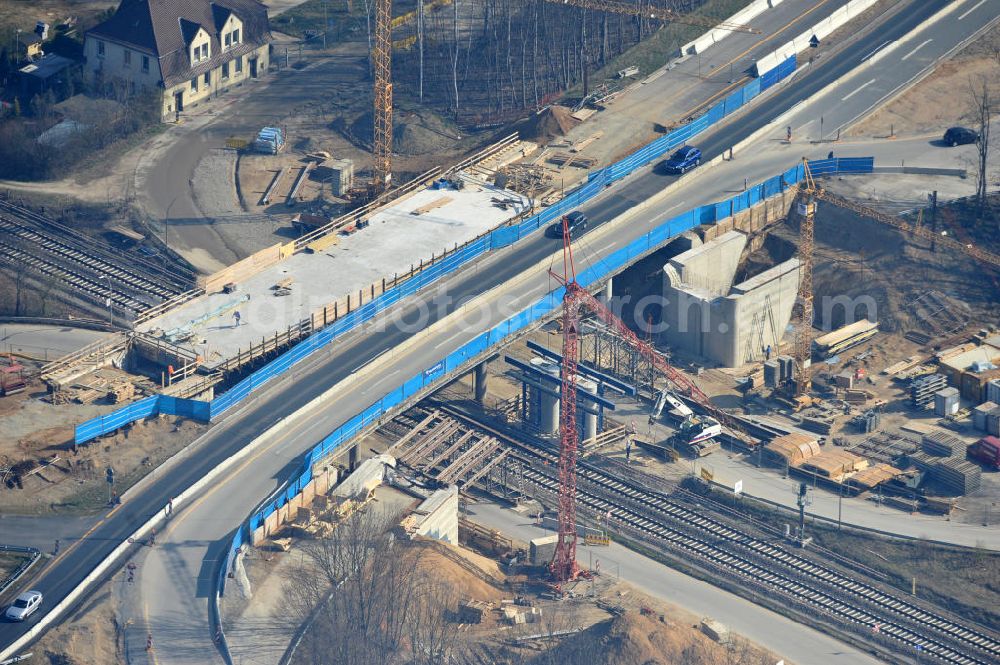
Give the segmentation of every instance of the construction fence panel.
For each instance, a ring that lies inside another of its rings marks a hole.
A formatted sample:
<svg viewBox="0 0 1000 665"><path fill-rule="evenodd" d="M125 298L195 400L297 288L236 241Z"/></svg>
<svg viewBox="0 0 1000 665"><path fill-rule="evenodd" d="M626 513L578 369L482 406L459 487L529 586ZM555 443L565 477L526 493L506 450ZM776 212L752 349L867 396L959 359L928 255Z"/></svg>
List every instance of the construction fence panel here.
<svg viewBox="0 0 1000 665"><path fill-rule="evenodd" d="M744 102L744 90L741 86L741 88L727 96L724 102L724 114L728 116L743 106Z"/></svg>
<svg viewBox="0 0 1000 665"><path fill-rule="evenodd" d="M761 93L761 84L760 79L754 78L748 84L743 87L744 95L744 104L748 103Z"/></svg>
<svg viewBox="0 0 1000 665"><path fill-rule="evenodd" d="M210 401L181 398L167 395L158 395L158 413L185 417L205 422L210 420L211 405Z"/></svg>
<svg viewBox="0 0 1000 665"><path fill-rule="evenodd" d="M509 226L493 231L490 235L490 249L495 250L515 243L520 237L520 226Z"/></svg>
<svg viewBox="0 0 1000 665"><path fill-rule="evenodd" d="M778 81L784 80L795 71L797 64L797 56L793 54L779 64L776 70L778 74Z"/></svg>
<svg viewBox="0 0 1000 665"><path fill-rule="evenodd" d="M153 395L129 404L122 408L105 415L94 418L75 427L74 440L76 444L82 444L97 437L114 431L130 423L158 414L159 395Z"/></svg>
<svg viewBox="0 0 1000 665"><path fill-rule="evenodd" d="M860 158L838 158L834 160L837 163L835 172L843 174L857 174L872 173L874 169L874 157L862 157ZM812 167L812 161L809 166Z"/></svg>

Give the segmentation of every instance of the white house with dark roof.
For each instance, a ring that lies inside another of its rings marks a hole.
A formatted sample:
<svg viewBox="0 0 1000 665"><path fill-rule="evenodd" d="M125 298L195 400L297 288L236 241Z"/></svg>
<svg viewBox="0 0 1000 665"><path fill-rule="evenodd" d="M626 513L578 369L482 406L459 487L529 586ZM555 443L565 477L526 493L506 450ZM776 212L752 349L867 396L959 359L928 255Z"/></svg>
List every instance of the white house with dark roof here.
<svg viewBox="0 0 1000 665"><path fill-rule="evenodd" d="M86 61L85 71L91 76L128 81L136 87L155 87L162 90L162 116L171 118L229 89L261 76L268 67L268 45L271 40L266 6L256 0L122 0L114 16L86 32L84 50Z"/></svg>

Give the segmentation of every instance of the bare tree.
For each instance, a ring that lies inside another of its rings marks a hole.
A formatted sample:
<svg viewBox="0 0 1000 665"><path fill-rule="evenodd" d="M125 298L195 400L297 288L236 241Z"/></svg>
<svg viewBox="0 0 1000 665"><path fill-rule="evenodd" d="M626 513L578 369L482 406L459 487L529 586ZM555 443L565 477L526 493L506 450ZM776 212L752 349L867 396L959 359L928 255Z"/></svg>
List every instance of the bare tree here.
<svg viewBox="0 0 1000 665"><path fill-rule="evenodd" d="M987 203L988 163L991 116L992 108L994 101L991 97L986 77L980 77L977 81L970 80L969 85L972 104L971 114L973 123L978 134L978 138L976 142L977 150L977 174L976 213L978 218L982 219Z"/></svg>
<svg viewBox="0 0 1000 665"><path fill-rule="evenodd" d="M447 615L454 598L454 590L418 566L419 550L406 541L395 538L396 515L388 512L364 511L355 514L337 526L329 536L300 543L307 562L302 570L288 581L289 614L298 622L311 622L296 650L294 663L317 665L331 662L331 654L337 654L335 662L345 665L391 665L406 663L442 663L454 645L457 625L448 621Z"/></svg>

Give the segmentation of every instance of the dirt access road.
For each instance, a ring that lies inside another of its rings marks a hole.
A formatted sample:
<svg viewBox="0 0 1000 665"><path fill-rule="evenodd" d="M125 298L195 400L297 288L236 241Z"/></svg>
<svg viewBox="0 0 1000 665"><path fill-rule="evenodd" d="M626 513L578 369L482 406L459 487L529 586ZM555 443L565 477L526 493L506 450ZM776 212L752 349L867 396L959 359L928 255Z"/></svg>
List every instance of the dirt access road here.
<svg viewBox="0 0 1000 665"><path fill-rule="evenodd" d="M200 269L211 271L242 258L214 228L211 219L206 219L194 196L194 180L196 167L210 151L224 146L227 137L250 137L261 127L274 123L290 113L305 100L322 100L325 88L356 80L358 68L364 67L365 58L354 54L335 52L313 62L303 70L285 69L251 85L248 94L241 90L235 98L205 111L206 115L187 118L180 126L172 127L162 139L170 144L141 161L136 173L137 203L148 216L166 221L166 242L182 253ZM347 44L337 51L357 51L355 44ZM235 202L235 188L231 178L232 197Z"/></svg>

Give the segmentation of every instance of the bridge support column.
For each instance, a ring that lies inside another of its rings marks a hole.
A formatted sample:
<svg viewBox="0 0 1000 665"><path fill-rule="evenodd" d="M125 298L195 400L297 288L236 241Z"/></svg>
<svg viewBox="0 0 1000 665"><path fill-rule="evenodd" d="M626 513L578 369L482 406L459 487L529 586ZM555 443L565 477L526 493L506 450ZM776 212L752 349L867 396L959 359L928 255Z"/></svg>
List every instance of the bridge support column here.
<svg viewBox="0 0 1000 665"><path fill-rule="evenodd" d="M609 277L600 295L601 296L601 300L605 305L609 305L611 301L612 295L613 278Z"/></svg>
<svg viewBox="0 0 1000 665"><path fill-rule="evenodd" d="M484 362L475 367L473 373L473 389L475 400L481 404L484 403L488 385L488 373L485 361Z"/></svg>
<svg viewBox="0 0 1000 665"><path fill-rule="evenodd" d="M353 472L357 468L358 464L358 445L354 444L348 451L348 466L349 470Z"/></svg>
<svg viewBox="0 0 1000 665"><path fill-rule="evenodd" d="M552 394L548 392L541 392L540 397L540 407L539 426L542 433L549 434L553 434L559 432L560 416L560 399L556 394Z"/></svg>

